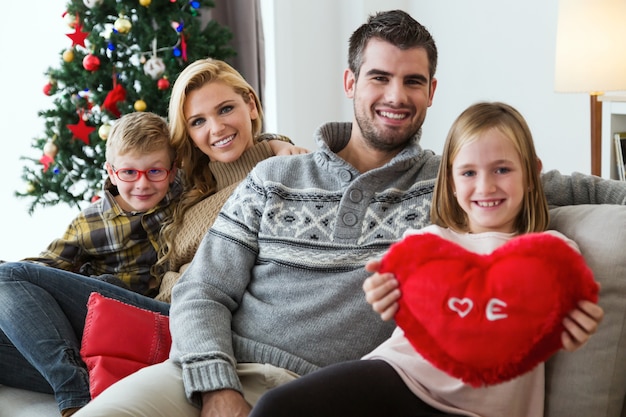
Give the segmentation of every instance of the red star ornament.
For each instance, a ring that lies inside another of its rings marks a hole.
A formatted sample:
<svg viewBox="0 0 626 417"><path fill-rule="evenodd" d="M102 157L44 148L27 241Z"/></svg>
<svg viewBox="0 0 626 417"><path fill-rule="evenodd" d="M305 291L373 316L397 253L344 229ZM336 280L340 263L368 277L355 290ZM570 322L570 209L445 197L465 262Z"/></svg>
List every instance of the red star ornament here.
<svg viewBox="0 0 626 417"><path fill-rule="evenodd" d="M54 162L54 159L51 157L47 155L44 155L40 158L39 162L44 166L43 171L44 172L45 172L49 169L50 165L50 164Z"/></svg>
<svg viewBox="0 0 626 417"><path fill-rule="evenodd" d="M86 145L89 145L89 136L92 132L96 130L96 128L91 126L86 125L85 121L80 116L78 123L73 125L69 124L65 126L72 131L75 138L82 140Z"/></svg>
<svg viewBox="0 0 626 417"><path fill-rule="evenodd" d="M89 32L82 32L83 25L76 24L74 33L66 34L72 41L72 46L81 45L79 46L85 47L85 40L89 34Z"/></svg>

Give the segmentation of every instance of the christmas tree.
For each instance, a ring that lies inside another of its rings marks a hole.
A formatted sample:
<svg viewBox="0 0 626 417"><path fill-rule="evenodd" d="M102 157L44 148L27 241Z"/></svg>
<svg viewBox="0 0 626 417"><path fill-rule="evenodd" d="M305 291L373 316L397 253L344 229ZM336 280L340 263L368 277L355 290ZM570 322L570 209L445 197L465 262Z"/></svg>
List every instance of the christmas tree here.
<svg viewBox="0 0 626 417"><path fill-rule="evenodd" d="M26 183L26 191L14 193L19 197L33 199L28 213L33 213L36 207L65 203L80 208L99 197L106 175L104 168L106 139L111 126L121 115L136 111L151 111L166 117L170 88L176 77L185 66L199 58L227 59L235 53L228 44L232 36L231 31L211 20L203 19L201 13L215 6L211 0L70 0L62 17L68 25L68 47L60 52L60 67L46 70L49 81L43 88L44 93L52 97L54 106L38 113L45 125L43 137L34 138L32 146L41 153L41 158L21 157L29 163L24 168L22 177Z"/></svg>

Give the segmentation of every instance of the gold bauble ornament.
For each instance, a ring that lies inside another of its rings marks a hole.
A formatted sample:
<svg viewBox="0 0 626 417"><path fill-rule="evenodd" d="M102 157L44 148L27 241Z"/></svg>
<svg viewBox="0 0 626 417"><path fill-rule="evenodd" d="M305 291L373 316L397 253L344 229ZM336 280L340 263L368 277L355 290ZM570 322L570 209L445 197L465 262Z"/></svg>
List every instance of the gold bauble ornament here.
<svg viewBox="0 0 626 417"><path fill-rule="evenodd" d="M151 0L139 0L139 4L142 6L146 7L150 6L151 2Z"/></svg>
<svg viewBox="0 0 626 417"><path fill-rule="evenodd" d="M35 187L33 183L32 182L28 182L26 185L25 192L28 194L30 194L34 192L35 191Z"/></svg>
<svg viewBox="0 0 626 417"><path fill-rule="evenodd" d="M114 23L114 27L117 32L121 34L125 34L129 33L132 28L132 24L129 19L123 16L120 16Z"/></svg>
<svg viewBox="0 0 626 417"><path fill-rule="evenodd" d="M111 126L108 124L103 124L98 130L98 134L101 139L103 140L107 140L111 129Z"/></svg>
<svg viewBox="0 0 626 417"><path fill-rule="evenodd" d="M62 55L62 58L64 62L69 63L73 61L74 59L74 53L73 49L68 49L64 51Z"/></svg>
<svg viewBox="0 0 626 417"><path fill-rule="evenodd" d="M147 108L147 103L143 100L140 99L136 101L135 102L133 106L136 111L141 112L145 111Z"/></svg>

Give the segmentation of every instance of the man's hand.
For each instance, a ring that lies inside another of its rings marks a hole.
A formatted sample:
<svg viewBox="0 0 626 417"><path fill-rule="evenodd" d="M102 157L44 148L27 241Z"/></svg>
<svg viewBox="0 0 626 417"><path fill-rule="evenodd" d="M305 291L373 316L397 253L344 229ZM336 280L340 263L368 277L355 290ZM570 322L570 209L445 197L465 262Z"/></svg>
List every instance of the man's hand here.
<svg viewBox="0 0 626 417"><path fill-rule="evenodd" d="M366 279L363 284L363 288L366 297L366 301L371 304L374 311L380 314L382 320L387 321L392 319L397 311L399 306L397 302L400 297L400 291L398 288L398 283L393 274L389 273L380 274L376 272L380 266L380 261L374 260L368 262L364 268L369 272L374 272L374 274Z"/></svg>
<svg viewBox="0 0 626 417"><path fill-rule="evenodd" d="M247 403L242 395L237 391L230 389L209 392L202 394L202 402L201 417L247 417L251 410L251 406Z"/></svg>
<svg viewBox="0 0 626 417"><path fill-rule="evenodd" d="M571 312L564 318L563 323L565 330L562 335L562 339L563 349L567 351L574 351L583 346L596 331L599 324L602 320L604 315L603 309L598 305L586 300L580 301L577 308Z"/></svg>

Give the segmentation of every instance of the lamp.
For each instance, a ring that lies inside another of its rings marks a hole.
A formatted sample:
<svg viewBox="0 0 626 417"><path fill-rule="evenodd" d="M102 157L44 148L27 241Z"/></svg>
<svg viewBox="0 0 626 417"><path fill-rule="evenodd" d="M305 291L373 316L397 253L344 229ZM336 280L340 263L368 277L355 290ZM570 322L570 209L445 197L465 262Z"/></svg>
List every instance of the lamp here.
<svg viewBox="0 0 626 417"><path fill-rule="evenodd" d="M601 137L602 103L597 97L607 91L626 90L626 0L560 0L559 5L556 44L555 79L555 91L560 92L587 92L590 96L591 118L591 174L601 176Z"/></svg>

